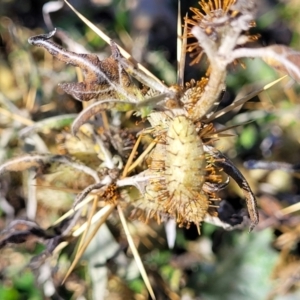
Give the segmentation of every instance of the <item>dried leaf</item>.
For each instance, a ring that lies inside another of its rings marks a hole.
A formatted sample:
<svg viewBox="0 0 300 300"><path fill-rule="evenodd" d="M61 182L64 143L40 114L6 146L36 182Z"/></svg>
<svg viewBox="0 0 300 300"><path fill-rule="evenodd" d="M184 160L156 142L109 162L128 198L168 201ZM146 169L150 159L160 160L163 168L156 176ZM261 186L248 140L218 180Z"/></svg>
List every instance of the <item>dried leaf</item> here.
<svg viewBox="0 0 300 300"><path fill-rule="evenodd" d="M88 121L91 117L95 116L100 113L100 112L109 110L114 109L121 111L125 111L133 109L135 106L134 104L129 102L119 101L112 99L114 100L109 100L97 102L89 106L80 113L74 121L71 128L72 134L76 136L79 129L82 125Z"/></svg>
<svg viewBox="0 0 300 300"><path fill-rule="evenodd" d="M279 71L286 73L299 83L300 81L300 53L286 46L282 45L273 45L268 47L264 48L266 56L263 56L262 59L268 64Z"/></svg>
<svg viewBox="0 0 300 300"><path fill-rule="evenodd" d="M96 182L100 182L97 172L83 164L78 163L73 161L69 157L61 155L56 155L47 154L43 155L27 155L15 158L6 162L0 166L0 175L5 172L19 172L24 171L30 168L44 168L47 164L56 163L60 163L68 165L89 175L93 177Z"/></svg>
<svg viewBox="0 0 300 300"><path fill-rule="evenodd" d="M7 229L1 232L0 237L0 248L2 248L8 244L12 243L13 244L18 244L26 242L30 240L33 241L37 241L51 239L57 235L51 230L50 231L40 228L35 222L22 220L16 220L11 222Z"/></svg>
<svg viewBox="0 0 300 300"><path fill-rule="evenodd" d="M122 56L118 48L115 43L111 42L112 55L104 60L100 60L96 54L79 54L67 50L49 40L55 35L56 30L54 30L48 34L44 34L31 37L27 40L31 44L46 49L49 53L61 61L78 67L83 71L84 81L77 83L66 83L60 84L60 87L67 93L71 95L76 99L80 101L88 101L92 99L98 99L98 100L110 98L121 99L132 99L135 103L135 99L132 95L139 97L141 94L139 90L131 80L131 79L119 62Z"/></svg>
<svg viewBox="0 0 300 300"><path fill-rule="evenodd" d="M76 118L77 114L68 114L64 115L61 115L44 119L41 121L35 123L34 125L26 127L19 132L19 136L22 137L26 136L35 132L46 131L54 129L59 129L65 126L69 126L75 118Z"/></svg>
<svg viewBox="0 0 300 300"><path fill-rule="evenodd" d="M255 197L248 183L242 174L234 165L224 154L217 150L209 146L205 145L205 150L216 159L215 164L223 169L225 173L234 179L238 185L242 190L246 198L246 202L249 215L251 220L250 231L257 225L259 221L259 217L257 209L257 205Z"/></svg>

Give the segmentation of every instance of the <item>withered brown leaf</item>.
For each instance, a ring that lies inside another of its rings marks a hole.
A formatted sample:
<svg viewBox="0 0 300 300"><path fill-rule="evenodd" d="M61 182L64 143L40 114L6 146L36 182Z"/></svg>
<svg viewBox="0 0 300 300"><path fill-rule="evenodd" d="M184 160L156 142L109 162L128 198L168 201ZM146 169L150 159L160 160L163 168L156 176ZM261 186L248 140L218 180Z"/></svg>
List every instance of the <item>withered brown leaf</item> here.
<svg viewBox="0 0 300 300"><path fill-rule="evenodd" d="M133 93L137 90L131 79L119 62L120 60L121 54L116 45L112 40L110 46L113 55L101 61L96 54L79 54L65 49L51 41L49 39L53 37L56 31L54 30L48 34L43 34L31 37L27 40L31 44L46 49L49 53L61 61L80 68L83 72L84 78L84 82L72 83L63 83L59 85L65 92L71 95L78 100L83 101L88 101L95 98L99 100L109 98L118 99L126 97L127 94Z"/></svg>
<svg viewBox="0 0 300 300"><path fill-rule="evenodd" d="M37 241L41 240L50 239L57 235L52 231L45 230L39 227L35 222L23 220L14 220L5 230L1 232L0 237L0 249L10 243L14 244L18 244L23 243L30 240L33 241Z"/></svg>
<svg viewBox="0 0 300 300"><path fill-rule="evenodd" d="M273 46L266 47L265 50L267 50L266 53L270 53L274 52L275 55L267 55L262 57L263 60L268 64L279 71L289 75L290 76L295 80L300 83L300 52L298 52L286 46L282 45L271 45Z"/></svg>

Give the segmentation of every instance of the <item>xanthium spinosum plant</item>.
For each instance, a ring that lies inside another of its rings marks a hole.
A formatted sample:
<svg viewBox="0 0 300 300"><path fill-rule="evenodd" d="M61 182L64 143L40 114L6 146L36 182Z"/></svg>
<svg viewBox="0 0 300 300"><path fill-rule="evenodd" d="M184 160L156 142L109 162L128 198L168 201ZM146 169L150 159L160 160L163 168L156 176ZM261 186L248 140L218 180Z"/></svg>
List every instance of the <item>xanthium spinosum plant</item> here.
<svg viewBox="0 0 300 300"><path fill-rule="evenodd" d="M72 134L77 137L76 144L86 142L97 148L98 164L85 164L72 158L66 145L64 154L57 155L37 154L21 156L6 162L0 166L0 173L26 170L32 168L39 172L46 173L50 165L55 164L65 165L73 169L75 174L82 173L86 176L81 189L74 200L74 204L68 215L67 224L74 224L79 219L82 208L95 197L106 206L111 208L129 206L132 210L131 217L147 222L154 217L159 223L174 219L179 226L189 227L192 223L197 227L200 235L200 225L202 221L212 222L227 228L231 226L218 219L219 191L227 187L230 176L238 185L244 193L248 215L242 222L249 225L251 231L257 224L259 219L255 197L246 179L230 159L213 145L216 140L224 137L224 129L218 131L214 125L214 120L232 109L245 103L250 97L244 97L224 109L214 112L214 108L219 104L221 92L225 89L225 82L228 66L245 57L259 57L275 68L287 73L295 80L299 79L298 53L287 47L278 45L259 48L247 48L244 44L258 38L249 34L250 28L254 26L256 1L231 0L223 1L199 1L200 8L192 8L193 16L185 19L183 34L183 46L182 53L191 52L195 57L194 61L198 62L203 53L207 56L209 66L205 77L185 83L180 70L177 84L168 86L131 59L124 56L121 48L114 42L110 40L111 56L101 61L96 54L81 54L70 51L51 41L57 30L31 37L27 40L31 45L43 48L60 61L80 68L83 74L83 81L74 83L61 83L60 88L78 100L84 102L92 102L74 120L71 129ZM23 242L25 238L19 239L15 236L23 230L25 236L34 236L46 240L57 239L52 244L50 252L63 240L74 234L73 226L66 226L65 222L58 222L54 227L58 233L54 234L52 228L45 230L30 222L20 221L9 226L1 244L3 246L11 242ZM139 132L132 134L125 124L113 125L116 112L132 112L146 124L146 119L151 126L139 128ZM181 55L180 68L184 66L184 55ZM185 43L191 38L197 42ZM95 117L102 119L100 123L95 121Z"/></svg>

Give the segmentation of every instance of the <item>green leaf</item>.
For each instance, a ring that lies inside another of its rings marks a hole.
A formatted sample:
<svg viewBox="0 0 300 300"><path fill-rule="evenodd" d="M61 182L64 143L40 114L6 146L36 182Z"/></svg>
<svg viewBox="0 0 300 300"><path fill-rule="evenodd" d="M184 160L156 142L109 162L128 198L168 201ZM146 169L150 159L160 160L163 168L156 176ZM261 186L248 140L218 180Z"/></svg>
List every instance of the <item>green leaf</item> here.
<svg viewBox="0 0 300 300"><path fill-rule="evenodd" d="M13 288L3 287L0 286L0 299L5 300L15 300L20 299L20 296L17 290Z"/></svg>
<svg viewBox="0 0 300 300"><path fill-rule="evenodd" d="M246 127L245 128L242 133L240 137L240 143L245 149L249 149L254 145L256 140L257 132L254 126L250 125Z"/></svg>

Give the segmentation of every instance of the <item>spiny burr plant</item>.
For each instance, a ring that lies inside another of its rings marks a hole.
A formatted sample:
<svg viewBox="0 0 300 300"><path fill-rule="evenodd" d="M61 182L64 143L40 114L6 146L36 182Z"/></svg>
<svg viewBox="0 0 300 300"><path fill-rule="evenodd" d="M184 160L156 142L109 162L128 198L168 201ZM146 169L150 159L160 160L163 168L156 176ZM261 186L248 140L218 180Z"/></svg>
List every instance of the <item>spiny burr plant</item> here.
<svg viewBox="0 0 300 300"><path fill-rule="evenodd" d="M173 220L180 226L188 228L193 224L197 227L199 234L202 221L212 222L227 228L232 227L218 219L219 191L227 187L230 177L237 183L244 195L248 214L238 225L248 224L251 232L259 222L257 203L250 186L240 171L229 158L213 145L217 139L226 138L225 129L217 130L214 123L218 117L245 103L251 97L245 97L226 108L215 112L214 108L218 106L221 94L224 89L228 66L245 57L260 57L274 67L286 72L295 79L299 79L298 53L287 47L278 45L261 48L247 48L244 44L258 38L249 34L249 29L255 25L256 1L233 0L221 1L199 1L200 8L192 8L193 16L186 19L182 36L183 44L178 82L168 86L123 54L121 49L114 41L110 41L111 55L101 61L96 54L80 54L59 46L51 40L57 31L31 37L27 40L31 45L44 48L56 59L80 68L83 75L82 82L60 83L59 87L79 101L91 103L72 121L71 133L64 133L60 140L61 150L59 154L36 154L24 155L6 162L0 166L0 173L33 170L36 176L49 173L56 167L66 166L74 170L67 181L77 180L80 175L80 188L67 215L47 230L30 221L13 221L1 236L1 247L11 243L22 243L32 237L46 244L46 251L49 255L61 244L78 236L78 226L84 219L86 227L90 226L96 210L102 207L104 217L99 222L99 227L116 206L120 214L127 208L131 213L130 218L146 222L155 219L158 223ZM187 52L195 56L194 62L199 62L202 53L206 55L209 65L205 77L183 82L184 54ZM93 149L93 159L89 160L83 149L81 158L73 156L68 146L70 140L82 150L86 144ZM131 114L133 119L139 118L139 124L131 122L121 116ZM28 134L33 127L23 129L23 134ZM83 217L86 209L90 212L90 217ZM185 42L193 37L197 42ZM93 208L88 204L94 199ZM149 286L150 296L155 297ZM80 248L84 252L86 245ZM46 257L40 256L41 261Z"/></svg>

